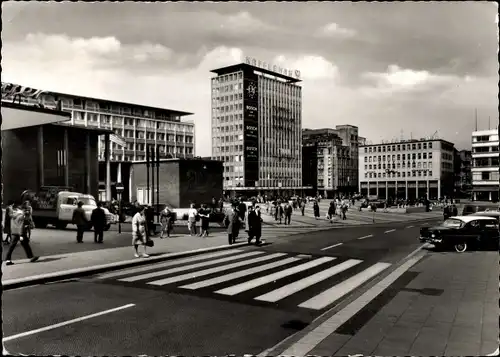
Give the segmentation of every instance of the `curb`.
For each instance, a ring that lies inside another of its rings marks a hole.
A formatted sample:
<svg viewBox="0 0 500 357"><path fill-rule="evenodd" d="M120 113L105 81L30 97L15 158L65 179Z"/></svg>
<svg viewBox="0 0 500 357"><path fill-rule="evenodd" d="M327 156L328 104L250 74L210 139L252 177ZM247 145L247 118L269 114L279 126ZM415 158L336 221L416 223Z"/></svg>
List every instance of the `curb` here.
<svg viewBox="0 0 500 357"><path fill-rule="evenodd" d="M248 242L243 242L230 245L225 245L188 251L172 253L168 253L158 256L145 259L138 259L122 261L89 267L72 269L50 273L31 276L22 278L6 280L2 282L2 286L3 290L9 290L36 285L92 275L125 268L140 266L152 263L164 261L209 252L232 249L244 246L248 246Z"/></svg>

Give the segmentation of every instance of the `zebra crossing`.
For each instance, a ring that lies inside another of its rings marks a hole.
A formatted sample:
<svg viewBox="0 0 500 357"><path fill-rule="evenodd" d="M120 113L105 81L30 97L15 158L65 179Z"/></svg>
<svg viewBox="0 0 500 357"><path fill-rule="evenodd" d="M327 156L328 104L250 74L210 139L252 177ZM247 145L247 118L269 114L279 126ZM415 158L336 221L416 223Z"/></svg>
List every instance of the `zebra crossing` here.
<svg viewBox="0 0 500 357"><path fill-rule="evenodd" d="M232 249L222 251L207 253L170 261L98 275L94 280L99 282L144 288L158 289L183 294L191 294L218 299L283 308L297 308L320 312L337 303L344 297L390 267L391 263L379 262L371 262L343 257L323 256L304 256L293 253L264 251L256 249Z"/></svg>

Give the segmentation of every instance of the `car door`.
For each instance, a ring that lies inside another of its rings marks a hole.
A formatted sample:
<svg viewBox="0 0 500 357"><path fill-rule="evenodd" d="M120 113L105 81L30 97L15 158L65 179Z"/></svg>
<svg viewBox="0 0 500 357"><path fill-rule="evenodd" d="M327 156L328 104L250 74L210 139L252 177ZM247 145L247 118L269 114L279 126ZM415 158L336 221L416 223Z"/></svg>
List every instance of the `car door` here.
<svg viewBox="0 0 500 357"><path fill-rule="evenodd" d="M484 249L498 249L500 232L499 231L498 222L495 218L490 220L485 220L481 221L482 230L481 241L481 247Z"/></svg>
<svg viewBox="0 0 500 357"><path fill-rule="evenodd" d="M464 240L467 243L475 245L479 242L481 234L481 226L479 220L472 220L466 224L462 230L460 230L460 237L455 237L460 240Z"/></svg>

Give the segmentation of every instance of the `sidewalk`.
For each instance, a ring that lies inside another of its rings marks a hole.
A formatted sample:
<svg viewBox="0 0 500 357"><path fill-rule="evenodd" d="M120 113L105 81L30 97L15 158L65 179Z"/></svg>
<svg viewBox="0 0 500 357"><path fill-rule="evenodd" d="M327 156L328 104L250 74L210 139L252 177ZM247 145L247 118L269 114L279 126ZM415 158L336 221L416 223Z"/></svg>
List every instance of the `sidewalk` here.
<svg viewBox="0 0 500 357"><path fill-rule="evenodd" d="M405 282L398 287L390 286L385 294L393 294L393 298L358 330L352 335L344 331L357 329L352 326L342 330L342 326L307 353L311 355L351 355L356 354L386 356L390 355L431 356L451 355L472 356L486 355L493 352L498 348L499 322L499 269L498 252L442 253L429 252L427 256L409 270L407 276L413 274L413 279L409 284Z"/></svg>
<svg viewBox="0 0 500 357"><path fill-rule="evenodd" d="M31 263L26 259L15 260L13 266L7 266L3 262L2 269L3 274L2 281L13 279L25 278L31 276L54 273L74 269L84 268L104 264L115 263L139 258L134 258L134 250L132 246L122 247L79 252L46 256L42 256L39 261L35 263ZM206 238L180 236L162 239L154 238L155 247L147 248L148 253L151 257L169 253L177 253L199 249L215 247L227 245L227 235L224 231L212 235ZM246 242L246 239L240 238L236 242Z"/></svg>

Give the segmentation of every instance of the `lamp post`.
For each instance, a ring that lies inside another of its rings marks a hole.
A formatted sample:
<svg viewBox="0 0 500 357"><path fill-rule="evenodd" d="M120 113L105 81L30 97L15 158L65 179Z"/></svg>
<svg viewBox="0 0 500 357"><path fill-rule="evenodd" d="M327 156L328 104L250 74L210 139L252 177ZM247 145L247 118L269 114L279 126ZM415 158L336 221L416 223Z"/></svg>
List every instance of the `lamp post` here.
<svg viewBox="0 0 500 357"><path fill-rule="evenodd" d="M121 233L121 224L122 206L122 193L124 190L124 185L120 182L119 181L116 185L116 190L119 202L119 206L118 223L118 231L120 235Z"/></svg>

